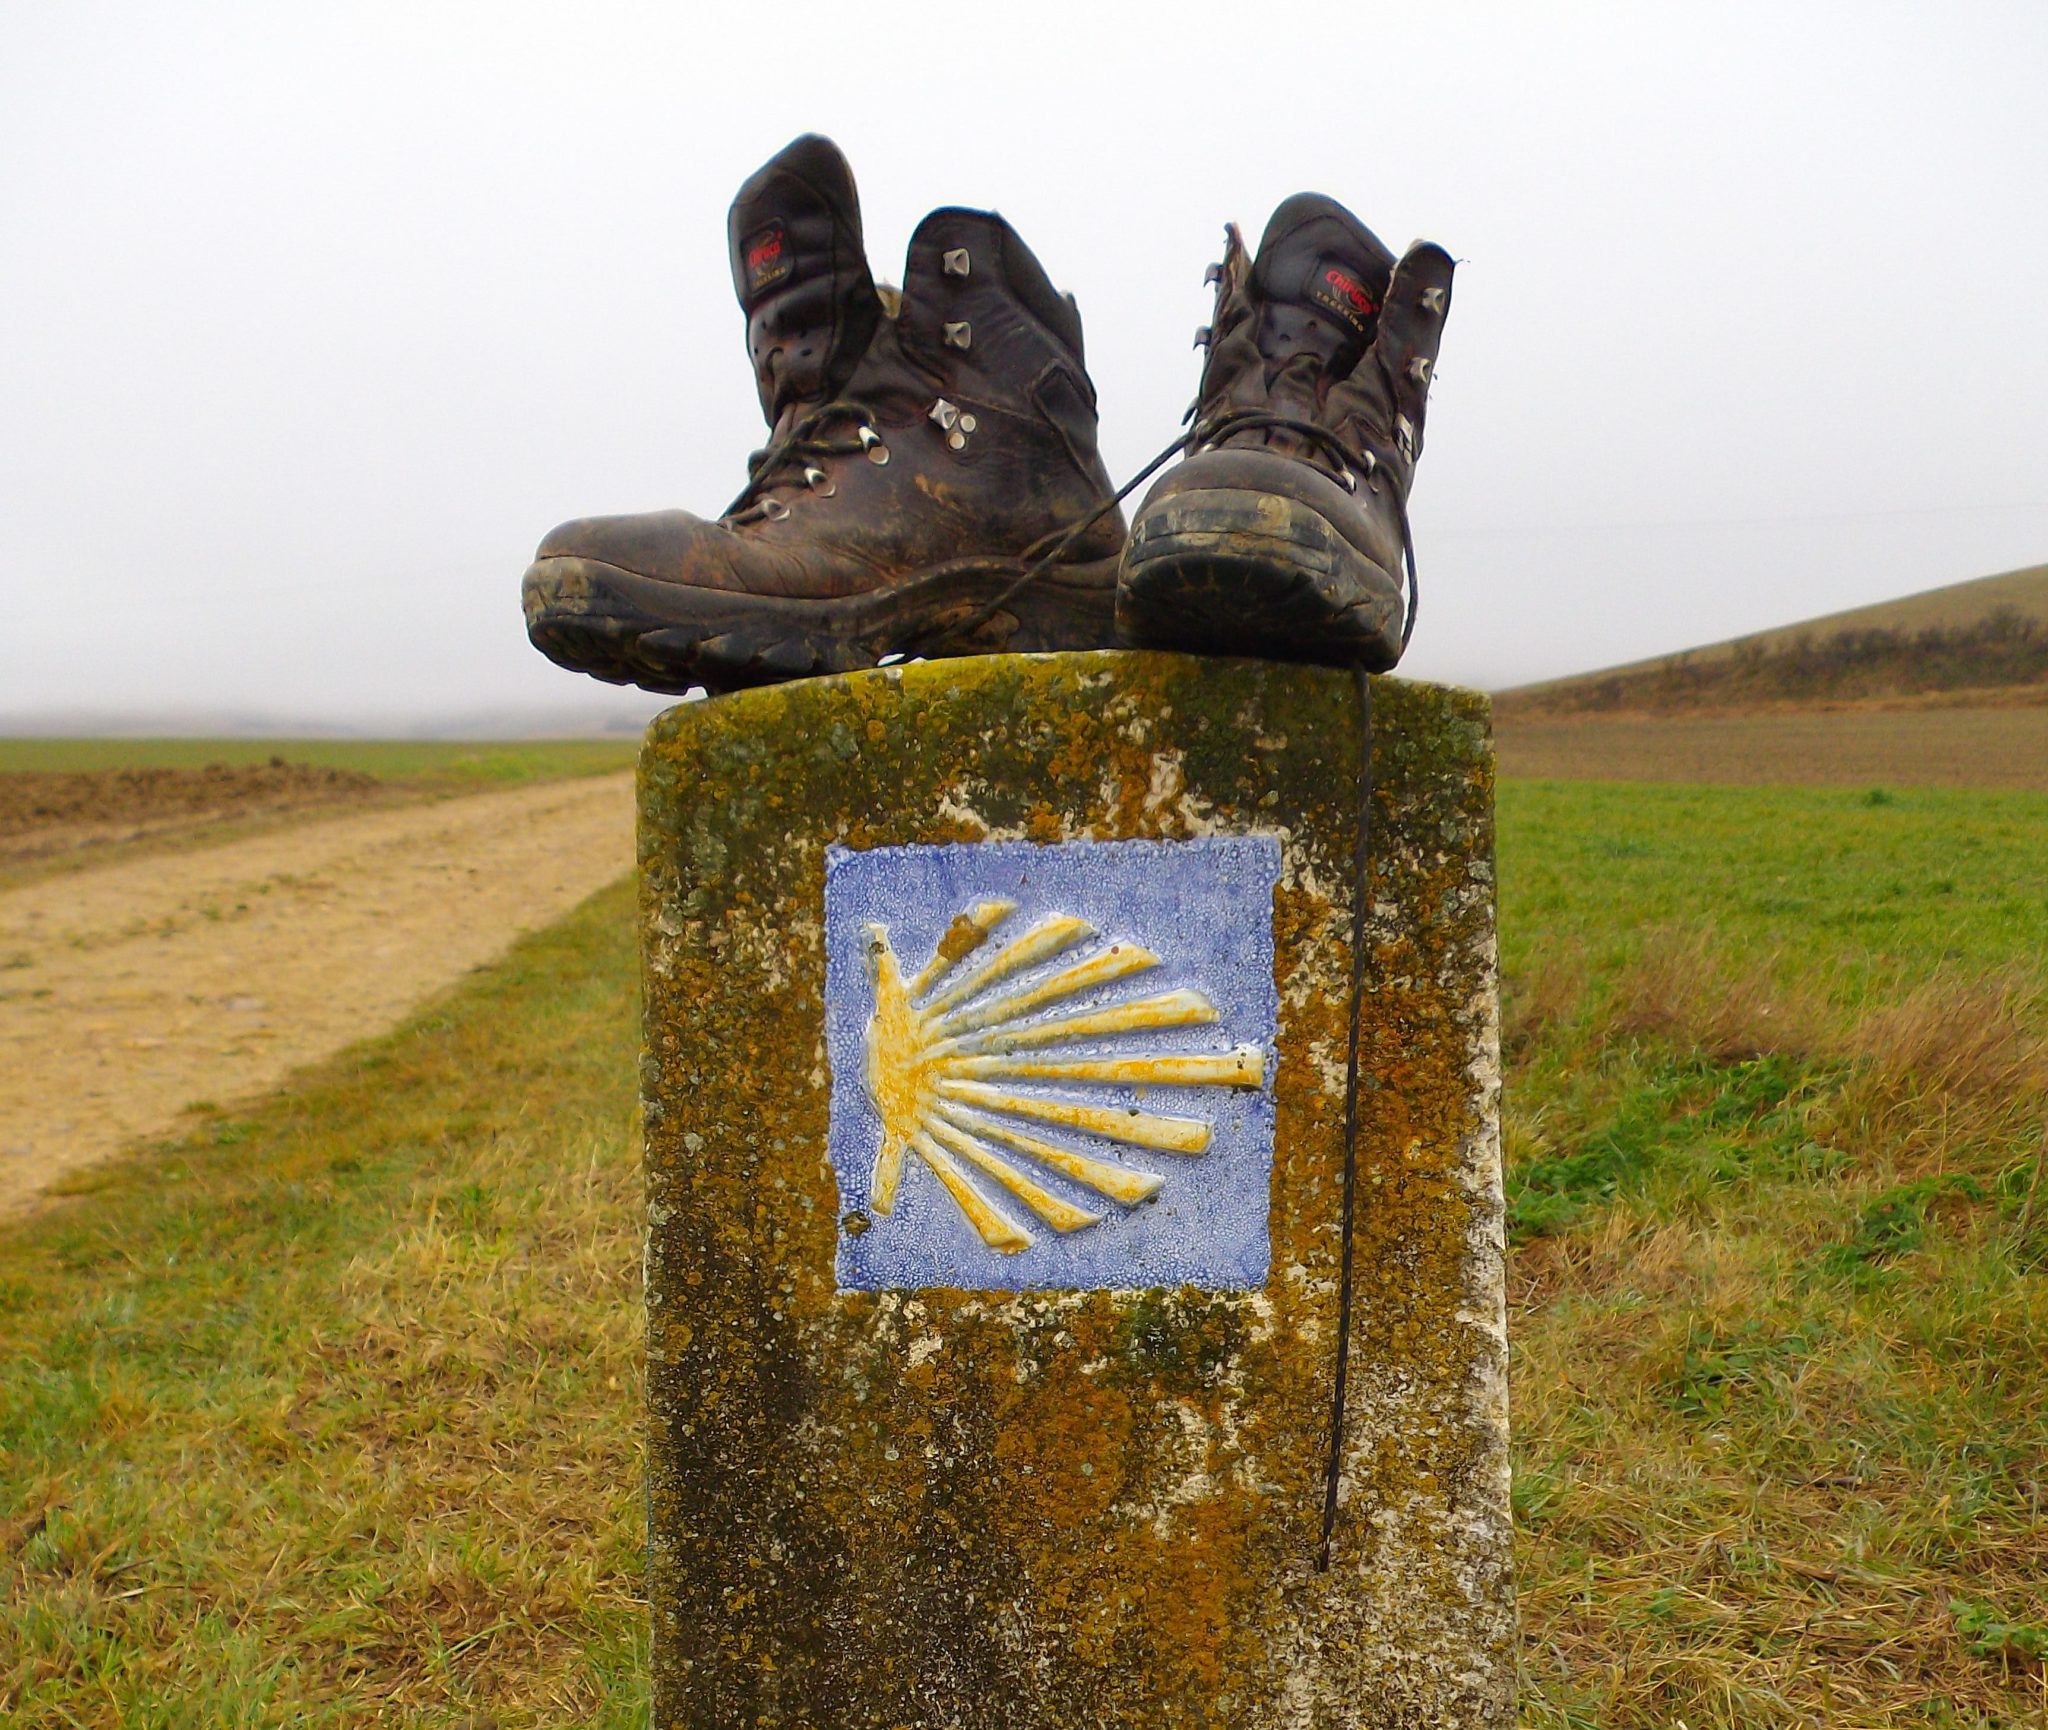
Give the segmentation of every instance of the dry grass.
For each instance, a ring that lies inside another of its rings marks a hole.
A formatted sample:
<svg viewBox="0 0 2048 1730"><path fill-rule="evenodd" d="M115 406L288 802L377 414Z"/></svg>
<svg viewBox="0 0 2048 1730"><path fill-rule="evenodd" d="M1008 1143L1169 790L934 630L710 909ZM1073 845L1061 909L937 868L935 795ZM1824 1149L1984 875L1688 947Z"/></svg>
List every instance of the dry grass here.
<svg viewBox="0 0 2048 1730"><path fill-rule="evenodd" d="M1826 1044L1828 1023L1834 1020L1826 991L1808 977L1787 978L1776 964L1723 961L1719 934L1710 926L1704 930L1651 932L1640 954L1615 981L1602 1028L1605 1038L1657 1038L1697 1050L1719 1063L1736 1063L1776 1055L1808 1057Z"/></svg>
<svg viewBox="0 0 2048 1730"><path fill-rule="evenodd" d="M1525 1239L1513 1260L1522 1599L1534 1723L1617 1726L2048 1724L2048 1364L2048 1242L2026 1203L2040 1170L2048 1064L2039 984L1936 977L1854 1006L1780 966L1724 959L1712 930L1655 937L1607 989L1552 1012L1552 1048L1526 1056L1510 1156L1525 1180L1582 1138L1621 1145L1605 1203ZM1557 1059L1590 1065L1603 1083L1556 1100L1527 1070ZM1658 1099L1653 1129L1628 1116L1645 1097Z"/></svg>
<svg viewBox="0 0 2048 1730"><path fill-rule="evenodd" d="M0 1582L0 1718L10 1725L625 1724L644 1722L644 1612L639 1601L639 1186L630 1094L635 1048L629 898L612 891L392 1038L344 1056L250 1117L211 1119L183 1146L93 1175L91 1196L12 1235L0 1259Z"/></svg>
<svg viewBox="0 0 2048 1730"><path fill-rule="evenodd" d="M1887 1170L1907 1178L1941 1174L1956 1150L2028 1142L2048 1107L2048 1038L2043 1032L2043 987L2020 972L1979 979L1945 972L1881 995L1866 984L1849 1004L1820 977L1792 972L1782 957L1723 964L1712 927L1700 932L1651 934L1638 957L1615 981L1600 1020L1605 1040L1658 1040L1726 1066L1780 1058L1843 1066L1830 1111L1834 1132L1845 1146L1882 1151Z"/></svg>

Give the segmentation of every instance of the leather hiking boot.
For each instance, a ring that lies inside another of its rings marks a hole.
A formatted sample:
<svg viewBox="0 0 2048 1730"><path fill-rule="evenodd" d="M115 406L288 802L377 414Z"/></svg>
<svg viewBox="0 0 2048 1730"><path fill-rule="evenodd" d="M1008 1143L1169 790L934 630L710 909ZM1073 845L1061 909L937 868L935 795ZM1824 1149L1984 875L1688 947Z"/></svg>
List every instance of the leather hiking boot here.
<svg viewBox="0 0 2048 1730"><path fill-rule="evenodd" d="M743 186L728 222L733 270L770 441L749 459L747 486L716 520L677 511L571 521L547 535L523 581L530 639L556 662L603 679L658 691L719 690L871 665L888 656L1091 648L1114 644L1114 584L1124 525L1097 451L1095 393L1084 369L1080 317L1004 220L988 212L939 209L912 236L901 294L888 306L867 272L854 182L842 155L825 139L805 136L786 148ZM1017 580L1048 553L1052 560L1027 584Z"/></svg>
<svg viewBox="0 0 2048 1730"><path fill-rule="evenodd" d="M1126 643L1390 669L1400 657L1413 623L1413 560L1405 507L1421 447L1428 386L1450 300L1453 260L1441 247L1420 242L1399 260L1340 204L1320 195L1300 194L1278 207L1252 261L1234 225L1228 230L1212 325L1196 337L1208 350L1185 459L1153 485L1134 518L1119 580L1118 624ZM1404 613L1398 578L1406 557L1411 602Z"/></svg>

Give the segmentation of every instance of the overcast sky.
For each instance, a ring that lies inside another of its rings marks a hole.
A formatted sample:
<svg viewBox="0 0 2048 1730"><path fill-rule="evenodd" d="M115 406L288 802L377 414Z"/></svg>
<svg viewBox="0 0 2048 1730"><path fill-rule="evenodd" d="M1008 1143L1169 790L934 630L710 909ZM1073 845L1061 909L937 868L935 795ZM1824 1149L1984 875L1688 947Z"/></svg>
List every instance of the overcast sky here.
<svg viewBox="0 0 2048 1730"><path fill-rule="evenodd" d="M875 274L894 281L917 218L942 202L1000 208L1082 307L1109 466L1121 478L1171 437L1198 377L1191 341L1226 217L1256 233L1277 200L1305 187L1338 196L1392 244L1436 238L1461 260L1413 509L1425 604L1406 672L1494 687L1621 660L2048 558L2048 5L1172 5L611 6L0 4L0 712L194 706L337 718L601 702L606 688L553 668L524 643L516 587L537 537L566 516L680 505L716 512L762 433L724 255L724 209L745 174L802 129L834 135L859 177Z"/></svg>

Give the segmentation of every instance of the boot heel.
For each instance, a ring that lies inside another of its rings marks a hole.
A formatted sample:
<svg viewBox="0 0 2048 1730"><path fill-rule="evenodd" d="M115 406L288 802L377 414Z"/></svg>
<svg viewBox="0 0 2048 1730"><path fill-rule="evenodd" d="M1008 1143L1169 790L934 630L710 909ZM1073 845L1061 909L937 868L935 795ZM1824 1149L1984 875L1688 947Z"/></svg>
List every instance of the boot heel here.
<svg viewBox="0 0 2048 1730"><path fill-rule="evenodd" d="M1116 605L1119 639L1131 646L1177 647L1204 653L1343 661L1381 670L1392 666L1400 654L1401 602L1398 581L1343 537L1323 514L1308 504L1268 492L1211 487L1172 494L1148 504L1135 519L1121 568Z"/></svg>

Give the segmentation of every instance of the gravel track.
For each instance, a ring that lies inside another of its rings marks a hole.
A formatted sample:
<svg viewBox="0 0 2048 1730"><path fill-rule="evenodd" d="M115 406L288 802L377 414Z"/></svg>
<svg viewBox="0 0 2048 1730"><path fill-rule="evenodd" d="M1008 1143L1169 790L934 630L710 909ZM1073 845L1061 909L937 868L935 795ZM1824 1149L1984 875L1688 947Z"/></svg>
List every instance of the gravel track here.
<svg viewBox="0 0 2048 1730"><path fill-rule="evenodd" d="M631 869L633 861L632 775L614 774L302 822L291 828L189 852L121 861L0 893L0 1215L22 1211L61 1177L176 1126L183 1110L201 1100L223 1105L276 1087L293 1069L392 1026L423 1001Z"/></svg>

